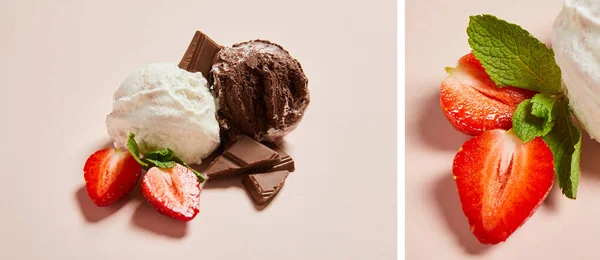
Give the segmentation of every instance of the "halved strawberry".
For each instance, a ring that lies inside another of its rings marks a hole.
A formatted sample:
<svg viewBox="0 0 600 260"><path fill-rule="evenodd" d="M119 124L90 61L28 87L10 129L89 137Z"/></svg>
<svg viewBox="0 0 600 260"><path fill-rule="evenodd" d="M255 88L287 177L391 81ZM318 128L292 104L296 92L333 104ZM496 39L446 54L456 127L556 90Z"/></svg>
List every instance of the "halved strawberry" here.
<svg viewBox="0 0 600 260"><path fill-rule="evenodd" d="M200 183L197 176L189 169L179 164L175 164L174 168L162 169L164 168L153 167L146 173L142 181L142 192L145 198L161 213L167 216L184 221L188 221L194 218L199 211L200 193Z"/></svg>
<svg viewBox="0 0 600 260"><path fill-rule="evenodd" d="M97 151L88 158L84 167L84 178L86 182L86 189L88 194L94 203L99 206L107 206L123 197L133 189L139 180L142 168L129 152L108 148Z"/></svg>
<svg viewBox="0 0 600 260"><path fill-rule="evenodd" d="M509 87L500 88L493 82L479 62L471 52L460 59L456 68L446 68L450 75L442 82L440 92L440 101L442 109L446 117L449 121L457 130L470 135L477 135L484 131L498 128L507 130L512 127L512 116L517 105L524 100L532 97L536 92L519 88Z"/></svg>
<svg viewBox="0 0 600 260"><path fill-rule="evenodd" d="M512 131L498 129L484 132L464 143L454 158L453 173L464 213L467 217L473 233L483 244L496 244L505 240L532 215L540 204L546 197L552 187L554 179L554 169L552 152L544 141L538 137L527 143L522 143Z"/></svg>

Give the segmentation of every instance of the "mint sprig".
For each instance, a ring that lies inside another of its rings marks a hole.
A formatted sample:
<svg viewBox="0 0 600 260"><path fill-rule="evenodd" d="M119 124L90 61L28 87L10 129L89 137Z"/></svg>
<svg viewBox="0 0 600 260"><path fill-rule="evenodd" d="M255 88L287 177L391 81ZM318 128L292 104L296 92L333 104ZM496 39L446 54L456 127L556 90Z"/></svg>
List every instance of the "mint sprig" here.
<svg viewBox="0 0 600 260"><path fill-rule="evenodd" d="M577 190L580 177L580 159L582 135L580 130L573 122L571 118L571 113L568 106L568 100L565 99L555 104L556 116L556 120L555 125L549 133L542 137L553 152L554 158L555 171L557 176L558 182L563 194L569 198L576 199Z"/></svg>
<svg viewBox="0 0 600 260"><path fill-rule="evenodd" d="M175 166L175 162L171 161L162 161L146 158L142 159L146 161L151 164L159 168L171 168Z"/></svg>
<svg viewBox="0 0 600 260"><path fill-rule="evenodd" d="M496 84L501 87L506 86L513 86L551 94L561 94L561 71L555 61L553 51L545 46L544 44L518 25L507 22L490 15L471 16L467 32L469 37L468 41L473 53Z"/></svg>
<svg viewBox="0 0 600 260"><path fill-rule="evenodd" d="M174 155L174 151L169 148L163 148L165 149L157 150L144 154L144 158L156 160L161 161L171 161Z"/></svg>
<svg viewBox="0 0 600 260"><path fill-rule="evenodd" d="M512 86L540 92L530 99L525 100L517 106L512 118L513 130L518 137L524 142L528 142L537 137L541 137L552 151L554 158L555 173L562 192L568 198L575 199L580 176L581 131L572 121L567 98L561 88L561 71L554 58L554 52L524 29L519 26L497 18L491 15L471 16L467 32L472 52L482 65L491 78L499 87Z"/></svg>
<svg viewBox="0 0 600 260"><path fill-rule="evenodd" d="M137 162L141 165L143 169L147 170L149 167L147 163L143 161L140 157L140 150L138 145L134 138L136 136L132 133L130 133L129 136L128 140L127 147L129 151Z"/></svg>
<svg viewBox="0 0 600 260"><path fill-rule="evenodd" d="M542 137L548 134L554 126L555 122L555 113L554 106L557 101L564 96L553 96L541 93L535 95L532 99L528 99L520 103L517 107L512 118L512 128L516 135L524 142L528 142L532 140L536 137Z"/></svg>
<svg viewBox="0 0 600 260"><path fill-rule="evenodd" d="M130 133L127 145L129 151L140 165L141 165L143 169L147 170L152 167L165 168L171 168L175 166L175 162L187 168L193 172L198 178L201 183L207 179L203 175L192 168L186 163L169 148L160 149L149 152L140 157L140 152L139 147L135 139L135 135L132 133Z"/></svg>

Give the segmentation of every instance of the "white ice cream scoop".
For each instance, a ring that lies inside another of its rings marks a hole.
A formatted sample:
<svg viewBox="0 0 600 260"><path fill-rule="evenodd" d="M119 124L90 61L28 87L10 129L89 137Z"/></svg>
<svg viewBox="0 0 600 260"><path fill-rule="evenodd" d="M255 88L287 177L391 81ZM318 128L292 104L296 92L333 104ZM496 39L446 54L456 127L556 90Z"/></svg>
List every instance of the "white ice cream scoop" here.
<svg viewBox="0 0 600 260"><path fill-rule="evenodd" d="M563 8L554 23L552 35L552 47L555 53L556 60L562 72L563 86L567 93L571 107L578 119L589 134L595 140L600 141L600 0L565 0Z"/></svg>
<svg viewBox="0 0 600 260"><path fill-rule="evenodd" d="M129 133L134 133L142 153L157 149L170 148L187 163L199 163L220 145L219 126L215 114L216 110L215 101L208 88L206 79L199 73L192 73L178 68L176 64L167 63L149 64L134 72L123 82L114 95L113 111L106 117L106 124L109 135L113 138L116 147L126 147Z"/></svg>

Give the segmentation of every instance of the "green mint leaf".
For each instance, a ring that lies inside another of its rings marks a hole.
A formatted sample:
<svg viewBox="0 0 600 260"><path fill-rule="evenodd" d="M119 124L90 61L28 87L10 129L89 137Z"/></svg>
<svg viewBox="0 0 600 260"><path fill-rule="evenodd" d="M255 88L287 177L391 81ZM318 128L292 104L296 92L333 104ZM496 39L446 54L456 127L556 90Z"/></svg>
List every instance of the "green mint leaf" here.
<svg viewBox="0 0 600 260"><path fill-rule="evenodd" d="M558 101L559 101L565 96L561 95L549 95L544 93L540 93L535 95L531 100L532 106L531 114L534 116L543 120L542 130L539 136L545 136L551 131L554 126L556 117L554 108Z"/></svg>
<svg viewBox="0 0 600 260"><path fill-rule="evenodd" d="M512 124L513 130L518 137L525 143L531 141L536 137L540 137L544 136L550 132L555 124L554 119L555 118L554 107L558 100L563 97L562 95L558 96L554 96L540 93L535 95L532 99L525 100L518 105L512 117Z"/></svg>
<svg viewBox="0 0 600 260"><path fill-rule="evenodd" d="M174 155L174 151L168 148L164 148L164 149L153 151L145 154L144 157L145 158L161 161L171 161Z"/></svg>
<svg viewBox="0 0 600 260"><path fill-rule="evenodd" d="M553 109L555 105L560 100L564 98L564 95L551 95L543 93L535 95L532 99L532 114L537 117L545 119L545 122L548 124L547 127L552 128L554 122L555 114Z"/></svg>
<svg viewBox="0 0 600 260"><path fill-rule="evenodd" d="M582 137L581 132L577 126L572 121L567 99L558 102L555 106L555 125L551 131L543 138L552 151L554 158L555 172L557 176L558 182L563 194L567 197L572 199L576 199L577 190L580 177L580 164L581 141Z"/></svg>
<svg viewBox="0 0 600 260"><path fill-rule="evenodd" d="M127 147L129 151L137 162L145 169L147 170L148 168L148 164L142 160L141 159L139 156L140 154L140 150L138 145L134 138L136 136L132 133L130 133L127 145Z"/></svg>
<svg viewBox="0 0 600 260"><path fill-rule="evenodd" d="M173 159L175 162L180 164L186 167L192 171L198 178L201 184L202 183L206 180L206 177L192 168L187 164L179 157L176 154L175 156L174 154Z"/></svg>
<svg viewBox="0 0 600 260"><path fill-rule="evenodd" d="M171 161L161 161L152 159L144 158L144 160L150 163L159 168L172 168L175 166L175 162Z"/></svg>
<svg viewBox="0 0 600 260"><path fill-rule="evenodd" d="M513 114L512 121L512 128L517 137L523 142L526 143L534 139L535 137L540 136L543 129L543 120L536 117L531 114L532 106L531 99L526 99L519 104L515 110Z"/></svg>
<svg viewBox="0 0 600 260"><path fill-rule="evenodd" d="M491 78L499 87L512 86L552 94L561 94L561 72L555 60L553 51L521 27L489 15L471 16L467 32L469 37L468 41L474 55L481 63Z"/></svg>

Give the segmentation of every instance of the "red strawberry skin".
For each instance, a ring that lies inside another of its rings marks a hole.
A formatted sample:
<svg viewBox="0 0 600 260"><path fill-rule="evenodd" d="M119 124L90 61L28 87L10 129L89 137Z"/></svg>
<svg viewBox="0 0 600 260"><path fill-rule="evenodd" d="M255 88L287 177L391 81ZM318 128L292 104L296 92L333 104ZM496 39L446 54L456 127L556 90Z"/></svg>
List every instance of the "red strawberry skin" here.
<svg viewBox="0 0 600 260"><path fill-rule="evenodd" d="M464 214L468 219L472 232L482 244L496 244L504 241L532 215L548 194L553 184L554 178L554 166L552 152L543 140L539 137L527 143L522 143L513 132L499 129L485 132L465 142L455 157L453 165L453 172Z"/></svg>
<svg viewBox="0 0 600 260"><path fill-rule="evenodd" d="M179 164L175 164L175 167L167 169L155 167L151 168L144 176L142 182L142 192L144 196L153 207L162 214L182 221L189 221L193 219L199 211L200 193L200 183L196 175L189 169Z"/></svg>
<svg viewBox="0 0 600 260"><path fill-rule="evenodd" d="M87 192L93 202L99 206L107 206L127 195L135 186L138 182L141 174L142 168L128 151L122 151L109 148L97 151L88 158L83 169Z"/></svg>
<svg viewBox="0 0 600 260"><path fill-rule="evenodd" d="M442 83L440 89L440 103L444 114L453 127L459 131L469 135L477 135L486 130L499 129L509 130L512 126L512 115L518 104L524 100L532 97L536 92L518 88L510 87L499 88L491 79L485 71L481 64L471 52L459 60L457 68L449 69L450 74Z"/></svg>

